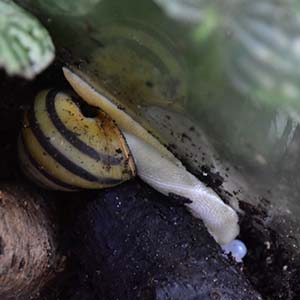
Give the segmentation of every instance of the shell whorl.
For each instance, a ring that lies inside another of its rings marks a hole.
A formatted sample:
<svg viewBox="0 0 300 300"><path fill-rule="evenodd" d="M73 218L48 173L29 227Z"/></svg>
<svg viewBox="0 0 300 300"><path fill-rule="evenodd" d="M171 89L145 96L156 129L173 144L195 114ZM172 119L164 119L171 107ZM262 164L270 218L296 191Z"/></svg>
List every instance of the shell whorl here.
<svg viewBox="0 0 300 300"><path fill-rule="evenodd" d="M69 94L55 90L46 90L39 93L36 98L32 109L24 115L24 123L19 138L19 155L23 172L38 184L49 189L73 191L84 188L93 189L109 187L119 184L135 175L135 165L129 149L123 135L113 120L103 111L98 111L95 119L84 116L80 109L78 102Z"/></svg>

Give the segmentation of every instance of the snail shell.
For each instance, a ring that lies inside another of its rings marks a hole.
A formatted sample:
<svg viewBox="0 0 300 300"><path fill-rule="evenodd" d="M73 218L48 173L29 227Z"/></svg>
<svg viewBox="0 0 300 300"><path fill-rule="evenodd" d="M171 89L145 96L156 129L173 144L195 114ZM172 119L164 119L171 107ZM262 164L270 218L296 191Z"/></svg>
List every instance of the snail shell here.
<svg viewBox="0 0 300 300"><path fill-rule="evenodd" d="M19 137L19 155L23 171L38 184L49 189L71 191L82 189L95 189L109 187L122 183L135 175L135 165L129 149L123 135L113 120L104 111L98 110L96 119L84 116L74 96L55 90L44 90L37 95L32 110L24 115L24 124Z"/></svg>

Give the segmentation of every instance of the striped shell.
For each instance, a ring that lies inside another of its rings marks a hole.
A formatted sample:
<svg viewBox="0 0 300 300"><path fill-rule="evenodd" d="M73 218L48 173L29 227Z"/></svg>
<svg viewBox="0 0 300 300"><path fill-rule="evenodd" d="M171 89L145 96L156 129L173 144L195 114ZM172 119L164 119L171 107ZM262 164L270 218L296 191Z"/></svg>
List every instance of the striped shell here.
<svg viewBox="0 0 300 300"><path fill-rule="evenodd" d="M41 186L56 190L66 190L71 191L84 188L95 189L113 186L129 179L135 175L135 165L129 149L121 132L113 120L103 111L98 111L96 118L91 118L84 116L79 107L79 103L74 96L55 90L44 90L37 95L32 110L24 115L24 125L19 138L19 155L23 170L28 176Z"/></svg>

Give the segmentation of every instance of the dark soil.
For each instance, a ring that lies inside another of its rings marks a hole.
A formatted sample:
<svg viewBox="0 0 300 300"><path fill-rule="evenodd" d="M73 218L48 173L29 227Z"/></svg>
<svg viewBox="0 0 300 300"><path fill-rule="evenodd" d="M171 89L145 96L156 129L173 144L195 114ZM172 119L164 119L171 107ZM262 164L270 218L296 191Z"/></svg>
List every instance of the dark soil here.
<svg viewBox="0 0 300 300"><path fill-rule="evenodd" d="M287 299L292 300L300 299L300 260L297 247L298 242L295 238L293 230L284 236L278 232L284 232L282 227L291 228L296 228L295 224L291 224L291 221L282 216L277 222L277 230L274 229L274 224L268 228L264 224L266 215L264 211L249 206L243 203L242 208L246 211L246 215L242 221L241 228L241 237L248 247L248 253L244 261L245 266L244 271L246 275L251 281L254 286L264 295L264 299Z"/></svg>
<svg viewBox="0 0 300 300"><path fill-rule="evenodd" d="M73 212L69 226L69 242L72 246L69 253L80 270L86 274L86 278L79 277L81 284L88 283L91 287L93 299L138 299L151 300L184 299L188 300L213 299L226 299L230 300L239 299L261 299L244 275L238 264L224 256L220 248L207 232L202 222L192 217L182 205L170 205L169 199L157 192L138 180L134 180L114 188L92 193L86 196L86 202L80 204L78 210ZM66 207L68 212L74 206L74 201Z"/></svg>

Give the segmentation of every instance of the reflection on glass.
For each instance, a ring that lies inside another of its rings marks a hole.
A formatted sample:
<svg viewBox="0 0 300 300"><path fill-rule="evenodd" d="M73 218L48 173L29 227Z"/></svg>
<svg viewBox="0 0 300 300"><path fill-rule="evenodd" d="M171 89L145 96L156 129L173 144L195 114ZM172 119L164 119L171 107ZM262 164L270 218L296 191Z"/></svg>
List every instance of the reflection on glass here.
<svg viewBox="0 0 300 300"><path fill-rule="evenodd" d="M191 50L194 54L193 63L190 56L186 56L189 66L189 71L191 75L188 106L189 113L206 129L206 133L211 136L222 155L242 168L247 167L247 175L252 174L253 193L258 187L262 196L262 190L271 189L272 193L268 197L274 205L274 210L269 219L273 221L282 215L297 219L300 214L298 173L300 142L299 126L300 114L300 1L290 0L285 1L267 0L227 0L221 1L191 0L154 0L169 18L178 22L190 32L187 39Z"/></svg>
<svg viewBox="0 0 300 300"><path fill-rule="evenodd" d="M265 221L271 223L286 218L291 219L300 216L298 171L300 147L300 130L298 124L300 116L300 6L297 0L157 0L151 1L145 0L120 1L102 0L85 16L74 19L70 16L52 16L51 30L57 34L58 43L79 58L79 66L85 69L86 63L106 79L106 84L117 94L131 101L131 108L136 111L142 121L149 122L152 129L195 174L203 179L214 183L214 188L219 189L223 187L233 195L231 205L238 209L237 199L244 200L256 205L266 205L269 213ZM271 202L268 206L261 201L265 197ZM217 190L225 200L227 194ZM288 226L282 225L281 230L289 230ZM236 190L244 192L235 195Z"/></svg>
<svg viewBox="0 0 300 300"><path fill-rule="evenodd" d="M260 127L265 127L263 137L259 138L263 146L258 155L265 155L270 156L274 155L271 148L279 141L283 148L276 152L282 154L290 142L299 121L299 105L300 89L299 85L300 77L300 37L298 29L300 24L300 15L296 1L259 1L229 0L225 1L183 0L172 1L164 0L155 0L170 17L190 25L194 33L194 43L199 43L199 49L205 47L205 43L212 39L216 40L210 46L217 49L217 55L211 65L220 64L219 73L224 71L224 79L228 80L231 86L230 97L238 98L243 97L244 99L237 99L236 105L241 106L246 98L254 103L248 104L251 111L256 110L255 114L265 115L267 120L262 120L263 116L259 118L246 117L245 124L247 128L253 122L258 122ZM279 118L292 119L284 124L279 125L277 121ZM216 81L215 89L224 89L224 80L220 84ZM269 104L267 116L264 108L265 104ZM254 141L252 147L257 148L258 141ZM226 94L223 98L228 97L228 87L226 87ZM254 109L250 106L255 105L260 108ZM274 123L278 129L275 134ZM268 157L261 160L269 161ZM273 109L271 115L269 106ZM253 140L257 134L253 133ZM235 89L238 94L233 94ZM241 114L241 108L237 112ZM196 70L195 75L199 75ZM245 119L245 114L241 117Z"/></svg>

